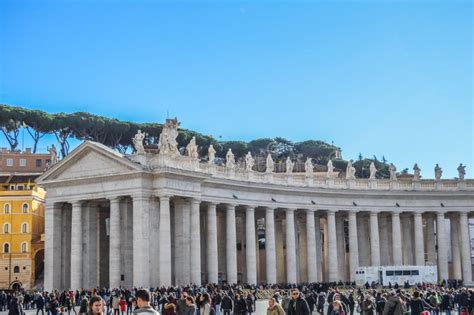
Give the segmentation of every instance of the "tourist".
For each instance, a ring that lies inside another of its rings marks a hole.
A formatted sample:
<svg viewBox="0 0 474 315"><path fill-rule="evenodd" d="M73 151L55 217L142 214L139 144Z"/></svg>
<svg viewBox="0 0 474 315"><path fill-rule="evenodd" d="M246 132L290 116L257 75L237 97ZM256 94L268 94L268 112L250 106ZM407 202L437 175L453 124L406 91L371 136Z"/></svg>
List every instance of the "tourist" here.
<svg viewBox="0 0 474 315"><path fill-rule="evenodd" d="M186 295L185 302L186 307L185 308L183 315L195 315L196 313L196 307L194 299L191 297Z"/></svg>
<svg viewBox="0 0 474 315"><path fill-rule="evenodd" d="M38 315L41 310L41 314L44 315L44 311L45 301L44 297L40 294L38 294L35 300L36 310L37 308L36 315Z"/></svg>
<svg viewBox="0 0 474 315"><path fill-rule="evenodd" d="M234 306L234 304L232 300L229 296L227 292L223 295L225 296L222 298L221 306L223 314L221 315L229 315L233 312Z"/></svg>
<svg viewBox="0 0 474 315"><path fill-rule="evenodd" d="M81 298L80 306L79 311L80 314L85 314L89 311L87 309L89 301L85 295L82 295Z"/></svg>
<svg viewBox="0 0 474 315"><path fill-rule="evenodd" d="M345 314L342 308L341 302L338 300L334 300L332 304L332 309L330 315L345 315Z"/></svg>
<svg viewBox="0 0 474 315"><path fill-rule="evenodd" d="M199 306L200 311L200 315L210 315L211 311L211 302L210 295L207 293L205 293L201 296Z"/></svg>
<svg viewBox="0 0 474 315"><path fill-rule="evenodd" d="M96 296L92 296L89 301L89 310L88 314L91 315L104 315L105 306L105 302L100 296L94 295Z"/></svg>
<svg viewBox="0 0 474 315"><path fill-rule="evenodd" d="M292 289L291 292L291 299L288 305L287 315L310 315L310 311L307 303L305 299L301 297L301 295L298 289Z"/></svg>
<svg viewBox="0 0 474 315"><path fill-rule="evenodd" d="M136 301L137 309L133 310L133 314L138 315L159 315L159 313L151 307L150 302L151 296L150 292L146 289L138 289L136 293Z"/></svg>
<svg viewBox="0 0 474 315"><path fill-rule="evenodd" d="M270 298L268 301L268 305L266 315L285 315L285 311L283 309L280 304L278 304L274 298Z"/></svg>
<svg viewBox="0 0 474 315"><path fill-rule="evenodd" d="M414 291L413 294L412 299L411 299L409 304L411 312L411 315L419 315L424 311L423 302L421 298L420 299L420 294L418 291Z"/></svg>
<svg viewBox="0 0 474 315"><path fill-rule="evenodd" d="M395 291L391 291L385 304L383 315L403 315L404 313L404 307L400 297Z"/></svg>
<svg viewBox="0 0 474 315"><path fill-rule="evenodd" d="M120 299L119 304L121 315L124 315L125 311L126 313L127 303L125 299L124 296L121 296Z"/></svg>

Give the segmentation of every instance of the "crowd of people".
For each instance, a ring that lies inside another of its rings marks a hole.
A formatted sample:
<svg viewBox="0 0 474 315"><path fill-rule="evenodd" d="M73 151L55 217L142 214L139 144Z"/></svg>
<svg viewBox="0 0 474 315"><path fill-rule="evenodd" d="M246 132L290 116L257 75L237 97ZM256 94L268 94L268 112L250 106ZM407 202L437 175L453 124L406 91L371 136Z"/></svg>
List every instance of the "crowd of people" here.
<svg viewBox="0 0 474 315"><path fill-rule="evenodd" d="M255 313L257 300L267 300L266 315L310 315L314 313L321 315L350 315L354 314L369 315L433 315L457 313L461 315L474 314L474 292L464 287L458 281L440 285L420 284L412 287L406 284L402 288L397 286L381 287L373 284L360 287L344 284L311 283L296 285L262 285L258 286L242 285L210 285L200 286L194 285L164 288L138 289L128 289L122 288L67 291L37 292L18 291L14 292L0 292L0 311L8 311L8 315L23 315L26 310L36 310L36 315L69 315L73 314L102 315L248 315Z"/></svg>

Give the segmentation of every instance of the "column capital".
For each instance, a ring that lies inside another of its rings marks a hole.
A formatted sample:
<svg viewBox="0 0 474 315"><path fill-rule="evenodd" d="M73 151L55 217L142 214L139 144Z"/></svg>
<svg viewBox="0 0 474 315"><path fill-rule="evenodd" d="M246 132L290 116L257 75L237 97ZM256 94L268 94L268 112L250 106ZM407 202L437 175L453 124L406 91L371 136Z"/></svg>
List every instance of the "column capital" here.
<svg viewBox="0 0 474 315"><path fill-rule="evenodd" d="M131 195L133 201L134 199L141 200L145 200L150 198L151 196L151 195L143 193L136 193Z"/></svg>
<svg viewBox="0 0 474 315"><path fill-rule="evenodd" d="M391 213L390 214L393 216L400 216L402 212L401 210L393 210L389 212Z"/></svg>
<svg viewBox="0 0 474 315"><path fill-rule="evenodd" d="M112 203L116 203L120 202L120 197L118 196L107 196L106 199L107 199Z"/></svg>
<svg viewBox="0 0 474 315"><path fill-rule="evenodd" d="M224 204L226 205L226 208L234 208L235 209L238 205L239 204L229 203Z"/></svg>
<svg viewBox="0 0 474 315"><path fill-rule="evenodd" d="M347 212L349 216L353 215L354 216L358 215L356 214L360 212L359 210L351 210Z"/></svg>
<svg viewBox="0 0 474 315"><path fill-rule="evenodd" d="M244 205L245 208L247 212L251 211L251 212L255 211L255 207L250 205Z"/></svg>
<svg viewBox="0 0 474 315"><path fill-rule="evenodd" d="M217 205L218 203L211 201L203 201L206 205L210 207L212 206L217 207Z"/></svg>
<svg viewBox="0 0 474 315"><path fill-rule="evenodd" d="M423 214L423 212L417 211L416 212L412 212L414 216L422 216Z"/></svg>
<svg viewBox="0 0 474 315"><path fill-rule="evenodd" d="M82 200L72 200L68 202L72 205L73 209L75 207L81 207L83 205L84 201Z"/></svg>
<svg viewBox="0 0 474 315"><path fill-rule="evenodd" d="M170 199L172 196L171 194L161 193L155 195L161 200L164 199L162 200L166 199Z"/></svg>
<svg viewBox="0 0 474 315"><path fill-rule="evenodd" d="M438 211L436 212L436 216L439 216L437 217L442 216L444 217L447 212L448 211L443 210L442 211Z"/></svg>
<svg viewBox="0 0 474 315"><path fill-rule="evenodd" d="M329 214L334 215L339 211L335 209L328 209L327 212L328 216Z"/></svg>
<svg viewBox="0 0 474 315"><path fill-rule="evenodd" d="M201 203L201 199L195 198L190 198L190 203L193 204L199 204Z"/></svg>
<svg viewBox="0 0 474 315"><path fill-rule="evenodd" d="M309 208L304 210L306 211L305 212L308 214L314 214L316 210L317 209Z"/></svg>
<svg viewBox="0 0 474 315"><path fill-rule="evenodd" d="M266 211L269 211L274 212L276 208L277 207L264 206L266 207L264 207Z"/></svg>
<svg viewBox="0 0 474 315"><path fill-rule="evenodd" d="M290 212L293 213L298 209L296 208L284 208L286 213Z"/></svg>
<svg viewBox="0 0 474 315"><path fill-rule="evenodd" d="M378 210L372 210L369 212L371 216L378 216L378 214L382 211Z"/></svg>

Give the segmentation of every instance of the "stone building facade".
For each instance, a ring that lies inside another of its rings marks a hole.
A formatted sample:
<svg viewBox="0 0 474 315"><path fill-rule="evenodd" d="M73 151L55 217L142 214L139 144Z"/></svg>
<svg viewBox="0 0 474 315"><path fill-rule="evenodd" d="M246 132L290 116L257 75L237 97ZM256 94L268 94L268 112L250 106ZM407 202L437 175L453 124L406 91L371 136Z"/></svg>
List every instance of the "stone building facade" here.
<svg viewBox="0 0 474 315"><path fill-rule="evenodd" d="M47 190L46 206L45 289L103 286L117 287L121 285L151 287L176 284L227 281L232 282L260 283L353 280L358 266L436 264L440 279L462 279L468 283L472 282L472 269L468 220L474 208L474 180L414 180L344 179L329 177L315 177L311 171L303 173L263 173L237 168L231 162L225 167L213 164L213 151L209 151L210 161L202 164L194 153L196 148L189 147L186 157L173 150L163 150L171 141L160 138L160 153L146 152L138 139L136 145L137 153L132 156L124 155L98 143L84 142L64 159L50 168L37 182Z"/></svg>

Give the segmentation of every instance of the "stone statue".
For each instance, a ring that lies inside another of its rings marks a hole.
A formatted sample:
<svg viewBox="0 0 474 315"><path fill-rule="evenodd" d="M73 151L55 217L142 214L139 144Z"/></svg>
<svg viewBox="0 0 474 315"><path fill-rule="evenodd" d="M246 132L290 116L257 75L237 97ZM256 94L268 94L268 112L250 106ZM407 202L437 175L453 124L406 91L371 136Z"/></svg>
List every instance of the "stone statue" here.
<svg viewBox="0 0 474 315"><path fill-rule="evenodd" d="M328 168L326 176L326 178L332 178L333 176L334 167L332 163L332 160L329 160L327 164L327 168Z"/></svg>
<svg viewBox="0 0 474 315"><path fill-rule="evenodd" d="M274 171L274 162L270 153L267 155L266 162L266 173L273 173Z"/></svg>
<svg viewBox="0 0 474 315"><path fill-rule="evenodd" d="M437 163L434 170L435 172L435 178L436 180L440 180L442 175L442 171L441 166L440 168L438 164Z"/></svg>
<svg viewBox="0 0 474 315"><path fill-rule="evenodd" d="M214 164L215 158L215 153L216 153L215 149L214 149L212 144L211 144L208 149L208 155L209 159L208 164Z"/></svg>
<svg viewBox="0 0 474 315"><path fill-rule="evenodd" d="M145 138L147 134L146 133L142 133L141 130L138 130L136 135L133 138L133 143L135 150L135 154L145 154L144 146L143 145L144 138Z"/></svg>
<svg viewBox="0 0 474 315"><path fill-rule="evenodd" d="M58 162L58 157L57 150L54 144L52 144L51 148L47 147L47 149L50 154L50 165L52 165Z"/></svg>
<svg viewBox="0 0 474 315"><path fill-rule="evenodd" d="M394 164L392 163L390 163L389 168L390 176L390 180L394 181L397 180L396 173L396 168Z"/></svg>
<svg viewBox="0 0 474 315"><path fill-rule="evenodd" d="M199 157L198 151L198 147L196 144L196 140L194 136L193 136L189 143L186 147L187 155L192 158L194 159L198 159Z"/></svg>
<svg viewBox="0 0 474 315"><path fill-rule="evenodd" d="M312 176L314 171L314 167L312 161L313 160L309 157L308 157L305 163L305 172L307 176Z"/></svg>
<svg viewBox="0 0 474 315"><path fill-rule="evenodd" d="M419 181L421 177L420 174L421 170L418 166L416 162L415 165L413 167L414 173L414 177L413 179L418 181L418 179Z"/></svg>
<svg viewBox="0 0 474 315"><path fill-rule="evenodd" d="M375 175L376 175L377 170L374 163L375 162L371 162L369 169L370 169L370 175L369 179L374 180L376 179Z"/></svg>
<svg viewBox="0 0 474 315"><path fill-rule="evenodd" d="M286 173L289 174L293 173L294 164L291 160L290 157L287 157L286 162Z"/></svg>
<svg viewBox="0 0 474 315"><path fill-rule="evenodd" d="M174 119L167 119L165 124L160 135L158 145L160 154L179 155L178 144L176 140L178 133L179 122L176 118Z"/></svg>
<svg viewBox="0 0 474 315"><path fill-rule="evenodd" d="M255 165L255 161L252 156L251 153L252 152L248 152L245 158L245 162L246 170L248 171L252 171L253 166Z"/></svg>
<svg viewBox="0 0 474 315"><path fill-rule="evenodd" d="M352 160L350 160L347 165L346 170L346 179L349 180L354 180L355 178L355 169L352 164Z"/></svg>
<svg viewBox="0 0 474 315"><path fill-rule="evenodd" d="M458 170L458 174L459 180L464 180L465 174L466 174L465 170L466 166L461 163L460 164L457 169Z"/></svg>
<svg viewBox="0 0 474 315"><path fill-rule="evenodd" d="M230 147L226 155L226 168L232 169L235 168L235 159L234 155L231 150Z"/></svg>

